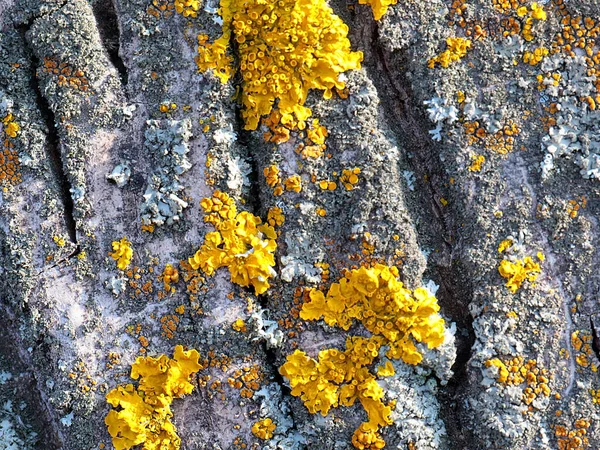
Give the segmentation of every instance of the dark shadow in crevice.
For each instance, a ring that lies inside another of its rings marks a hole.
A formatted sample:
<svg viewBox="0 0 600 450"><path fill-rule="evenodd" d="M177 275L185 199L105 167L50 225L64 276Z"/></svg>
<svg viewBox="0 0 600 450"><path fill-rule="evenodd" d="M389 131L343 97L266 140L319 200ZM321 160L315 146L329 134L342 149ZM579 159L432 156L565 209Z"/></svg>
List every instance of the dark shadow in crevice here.
<svg viewBox="0 0 600 450"><path fill-rule="evenodd" d="M96 19L98 29L102 43L112 64L117 70L123 86L126 86L128 82L128 71L119 53L120 47L120 31L118 18L113 0L97 0L93 6L93 12Z"/></svg>

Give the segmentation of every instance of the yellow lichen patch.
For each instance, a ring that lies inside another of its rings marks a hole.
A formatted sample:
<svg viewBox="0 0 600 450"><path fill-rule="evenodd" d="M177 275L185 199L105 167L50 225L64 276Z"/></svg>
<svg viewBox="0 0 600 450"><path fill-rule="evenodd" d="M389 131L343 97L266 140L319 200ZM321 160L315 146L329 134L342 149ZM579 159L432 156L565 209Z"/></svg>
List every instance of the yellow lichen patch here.
<svg viewBox="0 0 600 450"><path fill-rule="evenodd" d="M366 429L375 432L381 427L391 424L391 407L382 402L383 390L366 366L370 365L378 355L378 350L384 340L381 336L374 336L370 338L358 337L347 337L346 342L346 348L343 352L333 348L320 351L317 360L309 357L302 350L297 350L286 358L286 362L280 367L280 373L289 380L292 391L292 395L301 397L310 413L320 413L324 416L333 408L340 406L352 406L358 398L368 415L368 421L364 423Z"/></svg>
<svg viewBox="0 0 600 450"><path fill-rule="evenodd" d="M197 12L200 6L200 0L175 0L175 4L174 2L176 12L186 17L197 17Z"/></svg>
<svg viewBox="0 0 600 450"><path fill-rule="evenodd" d="M592 343L593 345L593 337L591 331L587 330L575 330L571 336L571 342L574 352L575 360L578 365L583 368L591 368L591 370L595 372L598 370L598 366L591 361L594 361Z"/></svg>
<svg viewBox="0 0 600 450"><path fill-rule="evenodd" d="M173 399L191 393L194 387L190 380L190 376L203 368L199 361L199 353L195 350L184 351L182 345L177 345L172 360L163 354L157 358L147 357L138 357L131 370L131 378L139 381L137 388L131 384L121 385L106 394L106 400L113 407L106 417L105 421L114 446L116 450L124 450L143 444L143 449L179 450L181 442L170 419L173 415L170 408Z"/></svg>
<svg viewBox="0 0 600 450"><path fill-rule="evenodd" d="M286 190L298 193L299 192L300 192L302 188L301 177L298 175L294 175L286 179L284 183Z"/></svg>
<svg viewBox="0 0 600 450"><path fill-rule="evenodd" d="M387 349L386 356L391 359L400 359L410 364L418 364L423 358L414 341L425 343L431 348L441 345L445 337L444 320L438 315L439 307L434 296L426 288L418 288L413 291L404 288L403 284L397 280L398 271L397 267L378 264L370 268L364 267L347 271L345 277L332 284L326 294L317 288L308 292L309 301L304 303L299 316L305 320L324 320L327 324L348 330L356 318L372 333L371 337L347 337L345 351L333 349L320 350L317 361L299 350L288 356L286 362L280 369L280 373L288 379L292 388L292 395L301 397L309 412L326 415L330 409L340 406L352 406L358 398L369 418L355 431L352 441L356 448L381 448L385 444L379 434L379 429L391 423L391 406L382 403L383 391L368 368L379 355L380 350L384 345ZM390 364L381 369L382 376L394 372Z"/></svg>
<svg viewBox="0 0 600 450"><path fill-rule="evenodd" d="M113 241L112 246L113 252L109 252L108 255L112 257L117 263L117 267L122 270L124 270L130 265L133 254L133 250L130 243L125 236L119 241Z"/></svg>
<svg viewBox="0 0 600 450"><path fill-rule="evenodd" d="M14 119L13 114L9 113L2 120L4 128L4 132L8 137L15 138L20 130L20 126Z"/></svg>
<svg viewBox="0 0 600 450"><path fill-rule="evenodd" d="M467 50L471 48L471 40L463 38L446 38L447 49L446 50L428 61L428 67L433 69L437 63L443 68L447 68L451 63L459 61L462 58L467 55Z"/></svg>
<svg viewBox="0 0 600 450"><path fill-rule="evenodd" d="M253 424L251 431L257 437L261 439L266 440L271 439L276 428L276 424L272 420L271 418L266 418Z"/></svg>
<svg viewBox="0 0 600 450"><path fill-rule="evenodd" d="M253 286L257 295L265 292L269 286L268 279L275 275L273 268L275 264L274 253L277 244L275 240L277 236L272 226L262 223L261 219L248 212L238 212L234 202L228 195L219 191L215 191L212 197L203 199L201 205L205 213L205 221L211 223L218 231L206 233L204 242L198 251L188 261L193 270L201 269L206 275L212 275L214 271L222 267L228 267L231 275L231 281L242 286Z"/></svg>
<svg viewBox="0 0 600 450"><path fill-rule="evenodd" d="M375 20L380 20L387 11L388 7L397 3L397 0L359 0L359 4L368 4L372 7L373 15Z"/></svg>
<svg viewBox="0 0 600 450"><path fill-rule="evenodd" d="M247 330L246 324L245 323L243 319L239 318L234 321L232 325L232 329L238 332L246 332Z"/></svg>
<svg viewBox="0 0 600 450"><path fill-rule="evenodd" d="M359 68L363 56L361 52L352 52L347 36L348 28L343 22L323 0L283 0L276 2L267 2L260 0L221 0L219 12L223 20L222 36L210 44L206 35L198 35L198 53L196 62L202 72L212 68L223 84L228 81L235 70L231 67L233 59L228 53L229 44L234 40L239 56L242 85L241 93L242 113L246 129L255 131L261 119L276 111L280 116L278 122L287 129L304 129L306 121L313 113L304 105L310 89L322 89L325 100L331 98L334 90L343 90L346 84L338 78L342 72Z"/></svg>
<svg viewBox="0 0 600 450"><path fill-rule="evenodd" d="M377 367L377 375L381 377L385 377L392 376L395 374L395 370L391 362L390 361L386 361L385 365Z"/></svg>
<svg viewBox="0 0 600 450"><path fill-rule="evenodd" d="M511 239L505 239L499 244L498 248L498 252L501 253L508 249L509 248L513 245L513 240Z"/></svg>
<svg viewBox="0 0 600 450"><path fill-rule="evenodd" d="M538 64L549 54L549 50L544 47L537 47L533 52L525 51L523 57L523 61L528 64L533 66Z"/></svg>
<svg viewBox="0 0 600 450"><path fill-rule="evenodd" d="M361 172L360 168L356 167L352 169L344 169L340 178L341 182L347 190L353 190L359 182L359 178L358 176Z"/></svg>
<svg viewBox="0 0 600 450"><path fill-rule="evenodd" d="M531 405L538 396L550 397L551 390L548 385L550 378L547 369L541 369L537 364L537 360L529 360L525 362L524 357L518 356L504 362L498 358L494 358L485 362L485 367L497 367L497 373L496 378L499 383L513 386L526 385L523 389L522 400L525 405Z"/></svg>
<svg viewBox="0 0 600 450"><path fill-rule="evenodd" d="M501 276L506 279L506 286L514 293L519 289L525 280L532 282L536 280L541 271L540 265L533 260L531 256L527 256L523 259L517 259L513 261L506 259L502 260L498 268L498 271Z"/></svg>
<svg viewBox="0 0 600 450"><path fill-rule="evenodd" d="M471 163L468 169L471 172L477 172L481 171L482 166L485 161L485 157L482 155L472 155L471 158Z"/></svg>

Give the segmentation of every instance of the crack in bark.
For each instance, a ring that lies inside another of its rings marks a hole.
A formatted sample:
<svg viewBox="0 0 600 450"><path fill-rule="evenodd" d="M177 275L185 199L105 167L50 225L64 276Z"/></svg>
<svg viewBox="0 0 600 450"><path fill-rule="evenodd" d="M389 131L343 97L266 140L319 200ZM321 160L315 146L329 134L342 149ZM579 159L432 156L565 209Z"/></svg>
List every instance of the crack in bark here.
<svg viewBox="0 0 600 450"><path fill-rule="evenodd" d="M390 63L391 58L405 55L389 54L378 42L378 24L373 21L370 48L370 52L364 53L372 58L364 64L380 97L393 100L382 102L386 120L399 140L407 143L414 156L412 168L419 179L428 178L424 197L436 219L427 226L434 228L444 247L439 258L431 268L439 273L440 287L438 298L443 309L457 324L458 331L456 335L457 349L457 356L452 369L454 373L445 388L440 388L441 415L447 426L449 441L468 449L472 433L464 427L455 409L460 390L464 388L467 381L466 367L470 359L475 338L471 317L468 308L472 295L469 280L464 277L454 254L457 249L453 224L450 217L444 212L440 203L440 198L445 197L442 188L445 179L428 133L423 130L424 117L419 117L421 109L412 102L410 83L403 73L391 70ZM395 66L400 67L403 65L395 61Z"/></svg>
<svg viewBox="0 0 600 450"><path fill-rule="evenodd" d="M117 71L121 80L123 86L126 86L128 82L128 70L123 60L120 55L120 40L121 32L114 2L110 0L97 1L93 6L93 13L95 17L100 37L102 44L108 55L110 61Z"/></svg>
<svg viewBox="0 0 600 450"><path fill-rule="evenodd" d="M33 19L28 23L18 27L25 49L29 56L31 66L30 83L31 87L35 94L37 107L48 131L46 137L46 147L50 168L54 175L59 188L59 192L63 203L63 217L70 241L77 246L73 256L80 252L80 248L77 241L77 231L76 222L74 216L74 204L71 192L72 187L65 170L63 159L61 154L59 134L56 125L54 113L50 107L49 102L43 94L39 84L37 71L40 66L40 62L36 56L27 39L26 35L32 24L35 19Z"/></svg>

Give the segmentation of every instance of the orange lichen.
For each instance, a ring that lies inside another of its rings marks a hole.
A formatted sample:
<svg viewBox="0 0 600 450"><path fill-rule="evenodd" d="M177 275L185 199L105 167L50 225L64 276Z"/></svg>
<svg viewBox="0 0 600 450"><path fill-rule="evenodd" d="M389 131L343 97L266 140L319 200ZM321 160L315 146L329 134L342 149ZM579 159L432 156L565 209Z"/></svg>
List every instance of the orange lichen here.
<svg viewBox="0 0 600 450"><path fill-rule="evenodd" d="M175 349L173 360L162 354L158 358L148 357L138 357L131 369L131 378L139 381L137 388L131 384L121 385L110 391L106 396L107 402L113 406L105 420L115 450L124 450L143 444L142 450L179 450L181 442L171 421L172 414L170 406L174 398L179 398L193 391L194 386L190 381L190 377L204 367L199 362L199 353L195 350L184 351L182 345L177 345Z"/></svg>
<svg viewBox="0 0 600 450"><path fill-rule="evenodd" d="M51 75L56 76L58 86L65 86L84 92L88 91L89 87L89 82L85 75L84 71L77 69L73 69L72 66L64 62L60 62L57 58L51 57L45 57L43 64L42 71Z"/></svg>
<svg viewBox="0 0 600 450"><path fill-rule="evenodd" d="M234 202L228 195L219 191L215 191L212 197L203 199L201 205L205 213L205 221L211 223L218 231L206 233L204 242L198 251L187 260L194 270L200 269L208 275L212 275L214 271L222 267L228 267L231 275L231 281L242 286L253 286L257 295L265 292L270 287L268 280L275 275L273 268L275 264L274 252L277 245L275 240L277 236L272 226L262 223L261 219L248 212L238 212Z"/></svg>
<svg viewBox="0 0 600 450"><path fill-rule="evenodd" d="M591 422L589 419L581 418L575 421L572 428L570 429L563 425L557 425L554 427L555 431L555 435L558 439L558 450L583 450L588 447L589 443L587 436L587 429L591 426Z"/></svg>
<svg viewBox="0 0 600 450"><path fill-rule="evenodd" d="M221 0L219 12L223 20L222 34L214 43L208 43L208 36L204 34L198 35L198 55L195 61L202 72L212 68L215 74L223 83L227 82L234 72L232 66L233 58L228 53L230 42L234 39L239 56L242 85L241 101L243 106L242 113L246 129L253 130L257 128L261 118L268 117L274 111L279 112L281 125L288 129L304 129L306 121L313 113L304 105L310 89L324 90L324 98L329 99L335 89L342 90L346 84L338 76L343 72L359 68L363 56L361 52L352 52L347 36L348 28L343 22L323 0L282 0L278 2L266 2L259 0Z"/></svg>
<svg viewBox="0 0 600 450"><path fill-rule="evenodd" d="M287 191L292 191L297 193L301 191L302 189L301 177L298 175L293 175L285 180L284 183L285 187Z"/></svg>
<svg viewBox="0 0 600 450"><path fill-rule="evenodd" d="M547 370L539 368L536 360L528 360L526 363L523 357L519 356L505 361L495 358L485 361L485 367L495 367L497 370L496 378L499 383L514 386L518 386L525 383L526 385L523 389L522 399L523 403L529 406L539 396L549 397L551 392L548 385L551 378Z"/></svg>
<svg viewBox="0 0 600 450"><path fill-rule="evenodd" d="M359 177L358 176L361 172L360 168L356 167L352 169L344 169L342 172L342 176L340 177L340 181L348 191L355 189L355 188L359 181Z"/></svg>
<svg viewBox="0 0 600 450"><path fill-rule="evenodd" d="M263 440L271 439L276 428L276 424L270 418L266 418L253 424L251 431L257 437Z"/></svg>

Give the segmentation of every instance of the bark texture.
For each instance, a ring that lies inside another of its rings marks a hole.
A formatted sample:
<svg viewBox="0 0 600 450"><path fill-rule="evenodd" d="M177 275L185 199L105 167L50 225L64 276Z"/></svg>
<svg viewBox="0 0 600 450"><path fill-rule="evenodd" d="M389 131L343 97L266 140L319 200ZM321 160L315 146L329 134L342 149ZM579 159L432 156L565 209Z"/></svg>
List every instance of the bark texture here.
<svg viewBox="0 0 600 450"><path fill-rule="evenodd" d="M423 362L415 366L395 361L395 375L379 379L387 401L396 400L391 425L380 429L388 449L600 449L599 313L600 115L600 56L595 29L600 7L594 1L546 1L542 19L531 2L491 0L399 0L376 22L369 5L330 0L334 12L348 25L352 50L364 52L363 68L344 73L347 93L325 100L321 91L311 91L306 103L328 132L322 157L302 156L302 132L293 131L287 143L266 142L266 127L246 131L238 102L240 74L224 85L210 71L200 72L195 61L198 34L207 33L212 41L221 34L217 1L203 3L194 18L178 14L169 0L0 0L0 262L0 449L88 449L113 447L104 420L110 408L104 397L115 386L132 382L129 368L138 356L172 355L175 345L197 349L209 365L194 378L195 392L173 402L173 418L184 449L350 449L353 432L367 417L360 405L333 408L328 415L310 414L278 369L297 348L314 357L325 348L343 348L347 336L369 335L360 323L347 331L298 318L308 287L326 289L353 268L378 262L399 267L401 280L411 290L423 285L435 290L447 328L445 343L435 349L422 348ZM239 207L266 220L279 207L286 221L277 226L276 275L264 295L232 283L225 267L208 276L185 270L185 264L215 227L205 221L200 201L218 189L229 194ZM512 293L498 270L503 260L518 262L530 255L542 272ZM156 136L189 146L187 171L151 149ZM282 181L299 174L303 190L276 193L263 174L276 165ZM447 67L430 60L450 48L454 36L470 40L470 48ZM133 244L133 263L120 271L108 252L124 236ZM264 441L253 434L252 425L268 416L278 425L273 438ZM347 190L339 179L345 169L361 168L355 189ZM180 279L167 290L164 276L167 263L179 269ZM150 209L159 192L169 203L169 211ZM320 181L336 181L336 189L323 189ZM153 232L141 224L154 217Z"/></svg>

